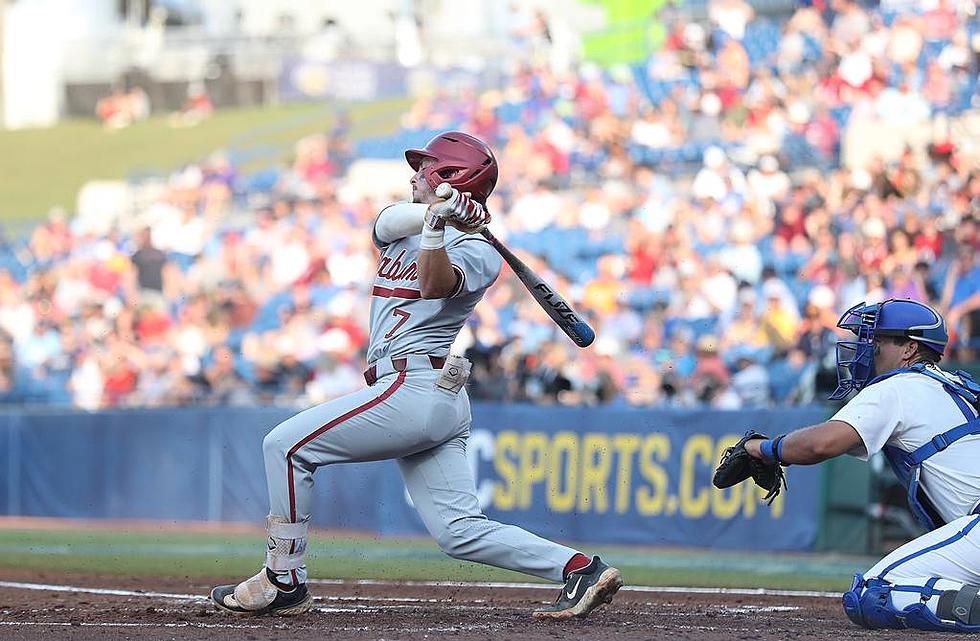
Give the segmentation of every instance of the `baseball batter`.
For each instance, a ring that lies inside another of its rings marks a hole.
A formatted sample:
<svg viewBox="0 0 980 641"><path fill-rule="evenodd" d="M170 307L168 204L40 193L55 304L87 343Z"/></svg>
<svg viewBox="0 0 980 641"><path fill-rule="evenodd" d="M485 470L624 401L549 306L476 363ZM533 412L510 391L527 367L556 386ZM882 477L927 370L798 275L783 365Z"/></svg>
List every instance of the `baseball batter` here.
<svg viewBox="0 0 980 641"><path fill-rule="evenodd" d="M979 385L963 372L949 373L937 367L949 337L942 316L928 306L915 301L890 299L878 304L856 306L844 313L837 326L855 333L856 340L837 343L839 385L831 399L843 398L856 389L858 393L828 421L770 440L754 433L740 445L756 462L752 477L768 479L765 466L815 463L848 453L864 459L881 450L907 489L910 508L929 532L895 550L855 579L850 590L843 595L843 608L851 621L866 628L913 628L936 631L980 632L980 452ZM737 452L727 460L737 460Z"/></svg>
<svg viewBox="0 0 980 641"><path fill-rule="evenodd" d="M478 232L491 220L484 206L497 181L497 162L488 145L462 132L446 132L432 139L423 150L407 150L406 159L416 172L411 181L413 202L390 205L378 215L372 238L382 254L373 288L365 389L301 412L272 429L263 443L270 507L266 563L256 575L236 585L217 586L210 594L217 608L237 614L299 615L312 607L304 559L315 469L335 463L396 459L413 502L428 531L448 555L566 583L554 605L534 613L535 618L579 618L611 599L623 583L620 572L599 559L541 538L519 528L489 520L481 511L465 452L471 421L470 406L465 387L470 365L466 359L448 354L451 343L501 269L501 258ZM435 189L444 182L453 187L450 198L437 198Z"/></svg>

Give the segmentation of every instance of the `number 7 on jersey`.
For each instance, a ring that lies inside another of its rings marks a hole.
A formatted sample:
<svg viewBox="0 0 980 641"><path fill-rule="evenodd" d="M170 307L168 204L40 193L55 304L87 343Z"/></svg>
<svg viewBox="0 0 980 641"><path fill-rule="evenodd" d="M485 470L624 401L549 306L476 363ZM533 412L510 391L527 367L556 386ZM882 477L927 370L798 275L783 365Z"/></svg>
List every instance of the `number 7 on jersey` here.
<svg viewBox="0 0 980 641"><path fill-rule="evenodd" d="M384 335L385 340L391 338L398 329L410 318L411 314L401 309L395 308L392 313L394 317L400 317L390 331Z"/></svg>

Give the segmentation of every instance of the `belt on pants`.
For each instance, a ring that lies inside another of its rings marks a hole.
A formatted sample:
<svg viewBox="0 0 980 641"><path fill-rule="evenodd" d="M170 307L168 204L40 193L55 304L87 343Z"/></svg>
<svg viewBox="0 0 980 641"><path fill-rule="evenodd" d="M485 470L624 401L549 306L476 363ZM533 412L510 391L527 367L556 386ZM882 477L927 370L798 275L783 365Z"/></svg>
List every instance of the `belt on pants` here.
<svg viewBox="0 0 980 641"><path fill-rule="evenodd" d="M380 359L371 364L363 373L367 385L373 385L379 378L392 372L401 372L412 369L421 369L425 368L440 369L445 365L446 358L437 356L413 354L405 357L387 358Z"/></svg>

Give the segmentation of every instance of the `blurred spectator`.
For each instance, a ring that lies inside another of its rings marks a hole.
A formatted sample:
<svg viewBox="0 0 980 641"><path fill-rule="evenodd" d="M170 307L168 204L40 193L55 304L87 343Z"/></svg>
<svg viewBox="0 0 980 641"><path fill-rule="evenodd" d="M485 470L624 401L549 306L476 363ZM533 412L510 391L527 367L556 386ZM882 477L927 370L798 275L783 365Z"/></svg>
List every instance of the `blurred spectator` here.
<svg viewBox="0 0 980 641"><path fill-rule="evenodd" d="M784 200L789 193L790 185L790 180L787 174L780 169L778 160L768 153L760 158L756 169L750 170L747 180L750 192L762 203L770 207L773 202Z"/></svg>
<svg viewBox="0 0 980 641"><path fill-rule="evenodd" d="M562 400L562 396L573 389L572 381L566 376L568 361L567 354L563 345L555 343L547 343L541 347L539 359L529 357L525 363L524 390L527 398L542 403L554 403Z"/></svg>
<svg viewBox="0 0 980 641"><path fill-rule="evenodd" d="M972 360L974 352L977 348L976 342L980 335L980 265L977 260L977 252L975 247L962 243L957 249L956 259L950 268L944 286L941 308L946 310L946 321L948 326L956 336L955 343L959 358L963 360Z"/></svg>
<svg viewBox="0 0 980 641"><path fill-rule="evenodd" d="M731 379L731 386L738 398L740 407L751 408L767 407L770 403L770 381L768 372L757 360L752 351L741 351L735 361L735 370Z"/></svg>
<svg viewBox="0 0 980 641"><path fill-rule="evenodd" d="M474 360L473 397L503 401L728 407L811 402L836 385L833 350L838 316L851 304L893 296L917 298L943 308L953 337L946 358L972 358L977 342L980 182L975 145L963 144L961 113L975 118L976 64L970 16L945 0L901 10L845 0L798 7L788 20L757 17L743 0L711 0L704 24L672 11L664 49L631 68L568 64L562 20L516 3L511 6L514 65L491 91L445 88L419 96L403 119L404 129L381 143L402 148L414 131L461 127L492 140L502 172L490 204L499 232L534 269L579 305L599 332L593 351L571 353L566 340L505 271L455 346ZM328 131L298 139L290 162L250 175L219 150L160 179L158 193L141 190L131 215L107 232L92 233L58 211L24 237L0 244L0 359L0 397L10 403L69 403L89 410L114 405L318 403L360 387L368 293L377 258L367 230L388 195L363 196L346 174L360 147L350 142L351 118L342 112ZM857 166L843 166L842 133L869 120L917 127L932 120L934 132L906 147L857 149ZM115 93L100 104L109 128L133 121L142 110ZM198 122L214 109L201 84L190 87L186 124Z"/></svg>
<svg viewBox="0 0 980 641"><path fill-rule="evenodd" d="M187 379L196 385L198 389L196 393L206 405L250 405L255 402L249 386L236 370L235 365L235 357L231 350L224 346L218 346L211 355L209 365L202 369L200 373Z"/></svg>
<svg viewBox="0 0 980 641"><path fill-rule="evenodd" d="M153 244L150 228L143 228L138 235L138 249L129 257L135 270L135 285L137 292L139 304L162 308L167 304L164 294L164 271L167 264L167 258L163 251L157 248Z"/></svg>
<svg viewBox="0 0 980 641"><path fill-rule="evenodd" d="M723 202L730 196L742 196L746 190L746 183L744 175L738 168L731 165L723 150L713 145L704 152L704 166L696 175L691 190L695 197L702 200L711 199L719 203Z"/></svg>
<svg viewBox="0 0 980 641"><path fill-rule="evenodd" d="M203 82L196 81L189 83L187 90L187 97L180 110L171 115L169 122L171 126L176 128L193 127L210 118L214 111L214 106L210 96L207 91Z"/></svg>
<svg viewBox="0 0 980 641"><path fill-rule="evenodd" d="M754 18L754 11L751 6L743 0L710 0L708 7L708 16L711 22L722 32L738 42L744 38L747 24Z"/></svg>
<svg viewBox="0 0 980 641"><path fill-rule="evenodd" d="M145 120L150 115L150 106L147 94L141 87L134 87L128 91L118 87L113 90L111 94L99 100L96 105L96 115L106 129L113 130L123 128L141 120Z"/></svg>
<svg viewBox="0 0 980 641"><path fill-rule="evenodd" d="M719 354L717 337L708 334L697 339L696 364L691 377L691 389L694 401L714 406L732 406L733 400L729 396L735 396L734 402L737 407L737 395L733 395L729 387L730 374Z"/></svg>

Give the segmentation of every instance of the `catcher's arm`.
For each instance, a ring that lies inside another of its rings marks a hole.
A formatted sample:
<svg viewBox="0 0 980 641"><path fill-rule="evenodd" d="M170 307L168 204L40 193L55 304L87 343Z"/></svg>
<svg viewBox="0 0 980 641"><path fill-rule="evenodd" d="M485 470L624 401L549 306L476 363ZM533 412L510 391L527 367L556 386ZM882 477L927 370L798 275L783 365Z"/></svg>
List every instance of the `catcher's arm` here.
<svg viewBox="0 0 980 641"><path fill-rule="evenodd" d="M864 451L864 443L857 431L848 423L837 420L832 420L795 431L787 435L780 442L779 459L784 465L795 464L811 465L854 451ZM755 459L765 460L762 450L763 445L761 439L753 439L745 443L746 452Z"/></svg>

